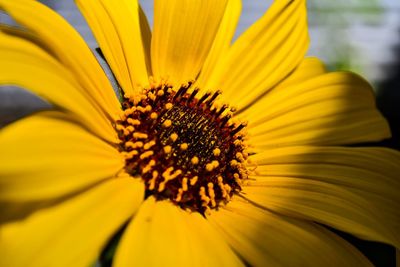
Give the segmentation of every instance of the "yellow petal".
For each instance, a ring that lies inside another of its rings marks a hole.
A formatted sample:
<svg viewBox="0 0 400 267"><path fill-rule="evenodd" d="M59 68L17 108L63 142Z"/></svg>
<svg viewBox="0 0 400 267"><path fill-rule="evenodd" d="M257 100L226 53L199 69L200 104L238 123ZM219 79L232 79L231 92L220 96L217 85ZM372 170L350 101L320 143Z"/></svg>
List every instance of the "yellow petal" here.
<svg viewBox="0 0 400 267"><path fill-rule="evenodd" d="M267 208L276 212L316 221L369 240L374 240L391 244L398 248L400 244L400 212L398 208L400 204L400 197L398 193L400 186L398 175L400 171L400 152L384 148L306 147L289 147L285 148L274 149L252 156L252 161L258 165L255 175L250 177L254 180L244 190L245 197Z"/></svg>
<svg viewBox="0 0 400 267"><path fill-rule="evenodd" d="M18 22L34 33L41 43L46 44L47 48L55 55L60 62L74 74L81 85L80 89L87 98L91 99L96 103L110 116L115 119L118 113L120 105L111 85L101 67L83 39L79 35L61 16L44 5L36 1L26 0L0 0L0 10L4 10Z"/></svg>
<svg viewBox="0 0 400 267"><path fill-rule="evenodd" d="M323 62L318 59L319 58L313 57L305 57L300 63L293 71L290 75L281 82L274 87L274 91L281 90L285 90L286 87L297 84L301 83L307 80L323 74L327 72L327 70ZM247 109L243 112L246 113ZM259 99L255 100L259 102Z"/></svg>
<svg viewBox="0 0 400 267"><path fill-rule="evenodd" d="M137 84L148 85L149 68L150 44L151 33L146 19L141 19L142 14L137 0L132 1L124 0L120 1L104 0L76 0L78 6L85 17L105 56L118 81L125 93L132 94L135 92L135 87Z"/></svg>
<svg viewBox="0 0 400 267"><path fill-rule="evenodd" d="M115 176L124 167L124 159L116 149L88 132L59 112L42 112L9 125L0 132L0 160L1 164L0 173L0 200L29 201L60 197L85 188L101 181Z"/></svg>
<svg viewBox="0 0 400 267"><path fill-rule="evenodd" d="M275 1L262 18L246 31L233 45L226 59L218 65L223 71L214 87L221 89L224 93L222 96L225 100L237 106L239 109L247 105L272 88L290 74L303 58L308 47L309 38L308 37L307 27L306 8L304 0L297 1Z"/></svg>
<svg viewBox="0 0 400 267"><path fill-rule="evenodd" d="M197 1L187 0L182 1L178 0L156 0L154 4L154 21L153 36L151 44L151 55L153 74L156 79L167 78L172 84L179 85L184 82L195 79L204 63L214 40L226 7L227 0L216 1L212 0Z"/></svg>
<svg viewBox="0 0 400 267"><path fill-rule="evenodd" d="M294 70L290 75L274 87L273 92L277 91L286 90L287 87L302 83L317 76L321 75L327 72L325 65L322 61L315 57L305 57L301 62ZM236 112L236 116L243 120L247 120L250 118L255 118L256 112L254 112L254 108L261 108L264 98L268 98L271 92L267 92L259 98L255 99L254 101L243 107Z"/></svg>
<svg viewBox="0 0 400 267"><path fill-rule="evenodd" d="M206 60L199 76L196 82L197 87L206 91L211 90L215 90L219 88L213 87L213 83L218 75L220 75L219 71L224 70L218 67L219 65L227 55L234 35L236 30L236 27L240 17L242 7L241 0L229 0L227 4L225 12L214 41L212 47Z"/></svg>
<svg viewBox="0 0 400 267"><path fill-rule="evenodd" d="M22 39L0 33L0 85L15 85L27 89L44 98L56 106L73 114L77 119L94 133L109 142L118 143L117 133L112 126L110 120L95 104L82 94L81 90L81 86L75 79L71 72L49 55L37 46Z"/></svg>
<svg viewBox="0 0 400 267"><path fill-rule="evenodd" d="M357 143L381 140L390 137L390 130L386 121L376 108L372 89L368 83L355 74L344 72L323 74L300 83L291 83L289 86L272 91L259 101L249 108L243 118L249 120L249 133L252 137L250 142L260 150L280 146L312 144L317 145L332 145Z"/></svg>
<svg viewBox="0 0 400 267"><path fill-rule="evenodd" d="M207 221L198 213L191 213L187 212L167 201L155 201L153 197L149 197L143 204L123 235L116 252L115 261L113 266L117 267L132 266L146 266L150 267L155 266L213 266L217 267L224 266L244 266L239 259L222 239L218 232L211 228Z"/></svg>
<svg viewBox="0 0 400 267"><path fill-rule="evenodd" d="M253 266L330 266L334 267L339 266L372 266L364 256L348 243L324 228L312 222L306 222L277 215L266 210L260 209L238 198L234 198L226 207L212 213L208 218L213 225L221 232L229 243L246 262Z"/></svg>
<svg viewBox="0 0 400 267"><path fill-rule="evenodd" d="M23 267L28 266L34 267L38 266L69 266L86 267L94 263L107 242L113 235L137 209L144 197L144 188L142 183L132 178L116 178L102 184L58 205L36 212L24 220L7 224L1 226L0 250L3 252L0 261L1 266Z"/></svg>

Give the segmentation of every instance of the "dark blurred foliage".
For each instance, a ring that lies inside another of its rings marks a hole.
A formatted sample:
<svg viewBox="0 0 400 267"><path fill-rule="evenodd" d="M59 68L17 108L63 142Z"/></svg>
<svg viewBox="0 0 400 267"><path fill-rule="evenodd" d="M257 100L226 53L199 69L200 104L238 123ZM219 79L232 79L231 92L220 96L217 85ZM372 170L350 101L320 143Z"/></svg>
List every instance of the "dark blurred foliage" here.
<svg viewBox="0 0 400 267"><path fill-rule="evenodd" d="M389 139L378 143L366 144L362 144L362 146L382 146L398 150L400 150L400 28L398 31L398 41L396 46L392 48L394 50L395 60L389 64L382 67L386 74L384 80L377 85L377 105L379 109L388 121L392 132L392 137ZM396 267L396 256L395 248L389 245L376 242L365 241L357 238L349 234L332 229L329 229L351 243L360 250L363 254L367 256L372 263L377 267Z"/></svg>
<svg viewBox="0 0 400 267"><path fill-rule="evenodd" d="M378 84L377 103L379 109L387 119L389 122L392 133L392 138L384 142L383 141L383 145L389 147L400 150L400 27L398 33L398 41L397 45L393 48L396 59L395 64L384 66L384 70L386 74L387 78L382 82Z"/></svg>

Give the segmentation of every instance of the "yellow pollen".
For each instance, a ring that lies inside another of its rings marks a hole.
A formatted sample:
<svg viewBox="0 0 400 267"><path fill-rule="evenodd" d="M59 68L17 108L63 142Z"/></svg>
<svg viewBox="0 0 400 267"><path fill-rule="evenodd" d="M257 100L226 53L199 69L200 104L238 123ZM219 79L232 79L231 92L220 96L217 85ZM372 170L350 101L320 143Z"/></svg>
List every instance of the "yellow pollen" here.
<svg viewBox="0 0 400 267"><path fill-rule="evenodd" d="M235 146L240 146L242 143L242 141L237 139L238 140L236 140L233 142Z"/></svg>
<svg viewBox="0 0 400 267"><path fill-rule="evenodd" d="M219 162L217 160L213 160L211 163L215 169L216 168L219 167Z"/></svg>
<svg viewBox="0 0 400 267"><path fill-rule="evenodd" d="M191 186L195 185L198 180L198 176L195 176L190 179L190 184Z"/></svg>
<svg viewBox="0 0 400 267"><path fill-rule="evenodd" d="M162 123L163 127L167 128L171 126L172 125L172 121L168 119L166 120L165 120L163 124Z"/></svg>
<svg viewBox="0 0 400 267"><path fill-rule="evenodd" d="M156 95L150 92L148 95L148 96L151 100L155 101L156 97Z"/></svg>
<svg viewBox="0 0 400 267"><path fill-rule="evenodd" d="M183 143L180 145L180 149L184 151L188 149L188 144L187 143Z"/></svg>
<svg viewBox="0 0 400 267"><path fill-rule="evenodd" d="M198 164L199 162L199 158L196 156L195 156L191 159L191 163L194 165Z"/></svg>
<svg viewBox="0 0 400 267"><path fill-rule="evenodd" d="M125 128L123 125L117 124L116 127L117 130L123 131Z"/></svg>
<svg viewBox="0 0 400 267"><path fill-rule="evenodd" d="M134 149L143 147L143 142L139 141L134 143L130 141L126 142L125 145L126 147Z"/></svg>
<svg viewBox="0 0 400 267"><path fill-rule="evenodd" d="M230 165L233 167L235 167L239 165L238 161L234 160L232 160L231 162L230 160Z"/></svg>
<svg viewBox="0 0 400 267"><path fill-rule="evenodd" d="M226 184L224 186L227 193L229 194L230 193L232 189L230 185Z"/></svg>
<svg viewBox="0 0 400 267"><path fill-rule="evenodd" d="M242 185L242 182L238 173L234 173L233 176L237 184L238 183L240 185Z"/></svg>
<svg viewBox="0 0 400 267"><path fill-rule="evenodd" d="M173 141L171 142L175 142L177 140L178 136L176 133L172 133L170 136L170 139Z"/></svg>
<svg viewBox="0 0 400 267"><path fill-rule="evenodd" d="M180 175L182 174L182 172L181 170L177 170L173 173L171 174L172 170L173 172L173 167L169 167L166 171L163 172L162 176L164 177L164 181L162 181L159 185L158 192L162 192L165 188L165 186L167 182L176 178Z"/></svg>
<svg viewBox="0 0 400 267"><path fill-rule="evenodd" d="M140 155L140 159L144 159L149 157L153 155L154 153L154 152L150 150L151 151L147 151L143 153Z"/></svg>
<svg viewBox="0 0 400 267"><path fill-rule="evenodd" d="M139 154L137 150L132 150L132 151L124 153L126 159L131 159L135 156Z"/></svg>
<svg viewBox="0 0 400 267"><path fill-rule="evenodd" d="M188 190L188 186L187 181L188 183L188 178L186 177L185 176L182 180L182 189L183 191L187 191Z"/></svg>
<svg viewBox="0 0 400 267"><path fill-rule="evenodd" d="M172 149L172 147L168 145L166 147L165 145L163 149L166 154L167 154L171 153Z"/></svg>
<svg viewBox="0 0 400 267"><path fill-rule="evenodd" d="M153 120L158 118L158 114L156 112L152 112L150 115L150 118L153 119Z"/></svg>
<svg viewBox="0 0 400 267"><path fill-rule="evenodd" d="M157 93L158 96L163 96L164 95L164 91L162 90L158 90Z"/></svg>
<svg viewBox="0 0 400 267"><path fill-rule="evenodd" d="M209 172L213 171L215 169L215 165L213 163L210 163L206 164L206 170Z"/></svg>
<svg viewBox="0 0 400 267"><path fill-rule="evenodd" d="M150 160L148 164L142 169L142 174L146 174L147 172L151 171L152 167L156 165L156 161L154 160Z"/></svg>
<svg viewBox="0 0 400 267"><path fill-rule="evenodd" d="M244 162L245 160L243 154L239 152L237 152L235 156L236 156L236 157L240 162Z"/></svg>
<svg viewBox="0 0 400 267"><path fill-rule="evenodd" d="M215 196L215 192L213 188L214 184L213 186L213 182L212 184L211 182L207 184L208 188L209 195L211 203L211 206L214 207L216 206Z"/></svg>
<svg viewBox="0 0 400 267"><path fill-rule="evenodd" d="M157 143L153 140L154 141L151 141L147 143L144 145L144 149L147 150L156 144Z"/></svg>
<svg viewBox="0 0 400 267"><path fill-rule="evenodd" d="M148 135L144 133L136 132L134 134L133 132L133 137L139 139L147 139L148 137Z"/></svg>
<svg viewBox="0 0 400 267"><path fill-rule="evenodd" d="M227 198L227 193L223 183L223 179L222 176L218 176L217 181L218 179L218 185L221 190L222 194L223 199L224 198Z"/></svg>
<svg viewBox="0 0 400 267"><path fill-rule="evenodd" d="M135 126L140 125L140 121L136 119L128 118L127 121L128 123Z"/></svg>
<svg viewBox="0 0 400 267"><path fill-rule="evenodd" d="M131 125L130 125L126 127L126 130L130 132L131 133L136 129Z"/></svg>
<svg viewBox="0 0 400 267"><path fill-rule="evenodd" d="M215 148L213 151L213 155L215 156L219 156L221 152L222 151L218 148Z"/></svg>
<svg viewBox="0 0 400 267"><path fill-rule="evenodd" d="M149 184L149 189L152 190L155 188L156 180L158 176L158 172L157 171L153 171L152 173L152 177L150 181L149 182L150 186Z"/></svg>
<svg viewBox="0 0 400 267"><path fill-rule="evenodd" d="M175 199L176 202L180 202L182 198L183 193L183 189L181 188L179 188L178 191L177 197Z"/></svg>
<svg viewBox="0 0 400 267"><path fill-rule="evenodd" d="M170 167L166 169L162 174L162 175L164 178L169 177L171 173L174 169L174 167Z"/></svg>
<svg viewBox="0 0 400 267"><path fill-rule="evenodd" d="M132 107L130 108L125 110L124 112L125 116L129 116L130 115L135 111L136 111L136 107Z"/></svg>
<svg viewBox="0 0 400 267"><path fill-rule="evenodd" d="M137 110L143 113L148 112L152 110L152 107L149 105L148 105L145 107L137 106Z"/></svg>
<svg viewBox="0 0 400 267"><path fill-rule="evenodd" d="M210 199L206 194L205 188L204 186L200 187L199 194L199 195L203 203L202 206L206 207L210 201Z"/></svg>
<svg viewBox="0 0 400 267"><path fill-rule="evenodd" d="M173 106L173 104L171 103L167 103L165 106L166 109L168 110L172 108Z"/></svg>

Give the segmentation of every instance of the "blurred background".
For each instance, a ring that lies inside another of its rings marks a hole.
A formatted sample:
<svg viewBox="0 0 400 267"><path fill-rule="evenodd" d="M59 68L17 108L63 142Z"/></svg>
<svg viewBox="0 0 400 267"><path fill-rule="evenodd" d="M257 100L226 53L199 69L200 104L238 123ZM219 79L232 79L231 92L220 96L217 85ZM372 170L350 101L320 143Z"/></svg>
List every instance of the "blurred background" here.
<svg viewBox="0 0 400 267"><path fill-rule="evenodd" d="M400 149L399 137L400 133L400 0L308 0L308 12L311 40L311 44L308 55L312 55L321 58L331 70L350 70L362 75L374 85L377 97L377 104L380 110L389 121L393 134L393 138L380 144L389 147ZM46 103L21 89L13 87L0 87L0 127L35 110L50 107ZM69 21L85 39L91 48L95 49L97 45L87 25L72 0L42 0L40 1L54 9ZM395 266L394 255L394 249L385 245L361 241L351 236L341 233L342 236L349 240L358 247L378 266ZM244 31L261 16L273 0L243 0L243 10L236 36ZM140 0L151 24L153 19L152 12L152 0ZM0 23L12 23L11 19L5 14L0 12Z"/></svg>
<svg viewBox="0 0 400 267"><path fill-rule="evenodd" d="M400 0L308 0L308 12L311 40L311 45L308 54L321 58L332 71L340 69L351 70L364 76L374 85L378 99L378 105L384 114L391 122L392 129L397 136L400 131L398 125L391 121L400 121L400 114L398 104L400 99L399 90L388 90L388 86L400 88L398 80L400 63ZM14 88L0 88L0 126L4 125L18 117L23 116L32 109L42 108L43 102L26 93ZM54 9L69 21L81 34L92 49L98 47L90 30L75 5L73 0L39 0ZM245 0L243 4L242 14L236 34L238 36L263 14L273 0ZM153 0L140 0L151 24L153 19L152 8ZM0 23L11 23L13 21L0 11ZM387 145L400 148L398 140L391 140Z"/></svg>

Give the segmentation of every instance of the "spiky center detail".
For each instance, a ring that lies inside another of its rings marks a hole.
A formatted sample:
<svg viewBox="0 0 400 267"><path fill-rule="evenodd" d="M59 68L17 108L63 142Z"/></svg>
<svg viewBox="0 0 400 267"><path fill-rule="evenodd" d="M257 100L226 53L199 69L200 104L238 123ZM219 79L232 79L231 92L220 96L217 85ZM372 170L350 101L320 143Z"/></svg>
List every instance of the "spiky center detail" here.
<svg viewBox="0 0 400 267"><path fill-rule="evenodd" d="M132 98L125 98L123 102L124 111L116 126L121 142L120 148L126 159L126 171L134 177L140 177L145 183L147 196L152 195L159 199L168 199L185 209L202 212L228 202L233 194L241 190L242 181L247 178L247 171L245 167L247 156L243 130L245 123L232 123L232 111L226 104L219 107L214 103L220 92L207 93L198 98L199 89L191 89L191 83L182 86L176 91L170 86L165 84L144 89L142 93Z"/></svg>

